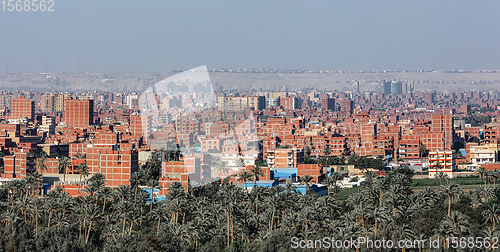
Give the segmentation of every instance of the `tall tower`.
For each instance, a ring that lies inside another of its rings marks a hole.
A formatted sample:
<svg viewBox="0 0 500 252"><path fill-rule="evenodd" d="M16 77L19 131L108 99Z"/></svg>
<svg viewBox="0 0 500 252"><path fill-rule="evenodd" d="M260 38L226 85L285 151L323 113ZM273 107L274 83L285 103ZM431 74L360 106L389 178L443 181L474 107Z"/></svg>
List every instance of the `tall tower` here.
<svg viewBox="0 0 500 252"><path fill-rule="evenodd" d="M394 94L399 95L403 93L402 84L402 82L398 81L392 81L391 84L391 93Z"/></svg>
<svg viewBox="0 0 500 252"><path fill-rule="evenodd" d="M387 96L391 94L391 82L383 80L381 80L380 83L381 86L383 91L384 96Z"/></svg>
<svg viewBox="0 0 500 252"><path fill-rule="evenodd" d="M354 93L358 93L359 94L360 92L359 81L353 80L353 91Z"/></svg>

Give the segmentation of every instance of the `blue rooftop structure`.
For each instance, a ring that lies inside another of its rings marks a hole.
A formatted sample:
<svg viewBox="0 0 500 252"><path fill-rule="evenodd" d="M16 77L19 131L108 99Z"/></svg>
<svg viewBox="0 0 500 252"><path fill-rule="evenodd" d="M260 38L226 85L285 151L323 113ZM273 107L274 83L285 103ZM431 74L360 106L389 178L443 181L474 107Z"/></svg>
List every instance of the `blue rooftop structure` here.
<svg viewBox="0 0 500 252"><path fill-rule="evenodd" d="M328 187L326 186L319 186L315 184L311 185L310 186L310 190L312 190L319 196L323 196L328 194ZM296 187L298 192L305 194L306 190L306 186L305 185L301 185Z"/></svg>
<svg viewBox="0 0 500 252"><path fill-rule="evenodd" d="M287 178L291 179L296 177L297 175L297 169L295 168L274 168L273 173L273 179L287 179Z"/></svg>
<svg viewBox="0 0 500 252"><path fill-rule="evenodd" d="M270 187L278 185L278 182L274 180L263 180L261 181L257 181L256 185L259 186L266 187ZM253 182L246 182L246 187L250 188L254 187L255 183Z"/></svg>

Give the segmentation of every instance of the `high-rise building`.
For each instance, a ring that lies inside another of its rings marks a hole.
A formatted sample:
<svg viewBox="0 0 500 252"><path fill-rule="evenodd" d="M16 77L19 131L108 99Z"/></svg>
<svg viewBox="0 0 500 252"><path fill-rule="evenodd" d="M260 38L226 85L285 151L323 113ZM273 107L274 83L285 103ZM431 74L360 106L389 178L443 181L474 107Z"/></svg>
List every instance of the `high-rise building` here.
<svg viewBox="0 0 500 252"><path fill-rule="evenodd" d="M241 96L229 97L220 96L217 98L219 110L230 111L242 111L248 108L252 108L257 110L261 110L265 108L265 96L257 96L239 97Z"/></svg>
<svg viewBox="0 0 500 252"><path fill-rule="evenodd" d="M354 80L353 83L353 92L358 93L360 92L360 86L359 81Z"/></svg>
<svg viewBox="0 0 500 252"><path fill-rule="evenodd" d="M11 103L12 97L11 95L1 94L0 97L0 109L2 109L10 107Z"/></svg>
<svg viewBox="0 0 500 252"><path fill-rule="evenodd" d="M261 110L265 109L265 97L263 96L249 96L251 97L247 97L247 99L248 107L252 108L256 110Z"/></svg>
<svg viewBox="0 0 500 252"><path fill-rule="evenodd" d="M50 113L54 112L54 104L55 102L54 95L52 94L41 95L40 107L41 111L46 113Z"/></svg>
<svg viewBox="0 0 500 252"><path fill-rule="evenodd" d="M287 98L282 97L281 99L280 97L280 106L284 107L286 109L301 109L302 105L302 99L298 97L285 97Z"/></svg>
<svg viewBox="0 0 500 252"><path fill-rule="evenodd" d="M453 115L433 115L432 118L431 132L443 132L444 138L444 148L447 150L451 150L453 145L454 125L453 119Z"/></svg>
<svg viewBox="0 0 500 252"><path fill-rule="evenodd" d="M335 111L335 99L331 98L326 98L321 100L321 104L322 108L327 109L325 110Z"/></svg>
<svg viewBox="0 0 500 252"><path fill-rule="evenodd" d="M89 99L82 100L76 99L69 99L65 101L65 109L64 116L67 127L86 127L93 124L94 119L93 115L94 109L94 101Z"/></svg>
<svg viewBox="0 0 500 252"><path fill-rule="evenodd" d="M390 95L391 93L391 82L383 80L381 81L380 82L380 83L382 87L384 96Z"/></svg>
<svg viewBox="0 0 500 252"><path fill-rule="evenodd" d="M268 98L267 101L267 105L268 109L270 107L278 106L280 105L279 101L280 103L280 99L278 98Z"/></svg>
<svg viewBox="0 0 500 252"><path fill-rule="evenodd" d="M15 119L26 118L31 120L33 119L35 114L34 110L35 108L35 102L25 98L21 94L20 98L12 99L11 102L11 113L10 117L11 119Z"/></svg>
<svg viewBox="0 0 500 252"><path fill-rule="evenodd" d="M146 130L147 125L146 118L145 116L137 115L130 115L130 130L131 134L138 137L142 137L146 138L145 136L147 132L147 128Z"/></svg>
<svg viewBox="0 0 500 252"><path fill-rule="evenodd" d="M399 95L403 93L402 84L402 82L400 81L392 81L391 84L391 93L394 94Z"/></svg>
<svg viewBox="0 0 500 252"><path fill-rule="evenodd" d="M55 112L64 112L65 106L65 100L71 98L71 95L69 94L60 94L56 96L54 100L54 108Z"/></svg>
<svg viewBox="0 0 500 252"><path fill-rule="evenodd" d="M350 100L344 100L342 101L341 102L341 111L348 112L346 113L352 114L354 111L354 101Z"/></svg>

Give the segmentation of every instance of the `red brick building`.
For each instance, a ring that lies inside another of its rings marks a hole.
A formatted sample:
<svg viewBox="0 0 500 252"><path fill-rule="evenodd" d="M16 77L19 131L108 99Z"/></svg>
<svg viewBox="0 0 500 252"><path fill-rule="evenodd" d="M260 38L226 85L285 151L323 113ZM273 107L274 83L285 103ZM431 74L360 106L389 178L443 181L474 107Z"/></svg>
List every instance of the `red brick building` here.
<svg viewBox="0 0 500 252"><path fill-rule="evenodd" d="M331 98L326 98L321 100L321 104L322 108L323 108L330 111L335 111L335 99Z"/></svg>
<svg viewBox="0 0 500 252"><path fill-rule="evenodd" d="M27 118L31 120L34 118L35 112L35 102L30 100L31 99L25 99L23 95L19 98L11 100L11 110L10 119L12 119Z"/></svg>
<svg viewBox="0 0 500 252"><path fill-rule="evenodd" d="M94 109L94 101L89 99L82 100L74 99L65 100L65 109L64 116L67 127L76 127L83 128L93 124L94 122L94 115L93 117Z"/></svg>

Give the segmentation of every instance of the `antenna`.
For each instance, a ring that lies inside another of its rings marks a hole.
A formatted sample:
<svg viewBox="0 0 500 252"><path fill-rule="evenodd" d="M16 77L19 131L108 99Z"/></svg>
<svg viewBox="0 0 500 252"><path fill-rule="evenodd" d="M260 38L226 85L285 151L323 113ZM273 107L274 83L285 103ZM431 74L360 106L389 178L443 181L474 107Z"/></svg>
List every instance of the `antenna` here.
<svg viewBox="0 0 500 252"><path fill-rule="evenodd" d="M80 61L79 56L78 54L77 61L77 73L81 72L79 71L80 65Z"/></svg>

